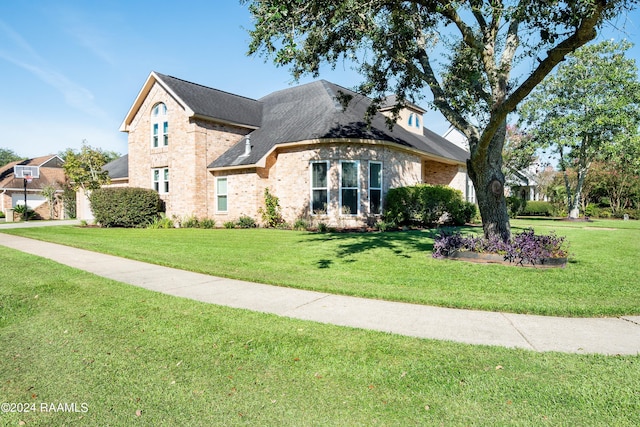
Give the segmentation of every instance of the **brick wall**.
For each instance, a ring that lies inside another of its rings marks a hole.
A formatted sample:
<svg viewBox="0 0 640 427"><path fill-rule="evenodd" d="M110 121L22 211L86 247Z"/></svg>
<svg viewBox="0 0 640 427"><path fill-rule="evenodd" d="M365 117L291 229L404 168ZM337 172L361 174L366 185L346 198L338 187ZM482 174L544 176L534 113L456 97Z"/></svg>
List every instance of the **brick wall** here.
<svg viewBox="0 0 640 427"><path fill-rule="evenodd" d="M267 160L267 167L249 170L240 173L216 172L215 176L226 176L228 180L228 212L223 214L217 213L213 215L219 225L227 221L235 220L242 215L249 215L260 222L259 208L264 206L263 196L265 187L269 187L271 193L278 197L284 220L292 224L296 219L310 216L311 177L309 164L313 161L329 161L329 204L326 215L321 219L330 225L360 225L369 214L368 184L369 160L383 163L383 195L390 188L421 183L421 163L419 157L409 153L393 149L383 145L361 144L317 144L280 149ZM340 160L355 160L359 162L359 205L360 215L356 217L341 215L339 206L340 170ZM211 205L215 207L215 191L211 198Z"/></svg>
<svg viewBox="0 0 640 427"><path fill-rule="evenodd" d="M129 185L133 187L153 188L152 175L152 168L169 168L169 193L160 195L166 205L167 216L181 219L193 215L200 218L211 217L211 205L207 200L207 195L212 192L213 180L207 170L208 164L241 139L249 130L241 128L189 118L183 108L156 83L152 88L133 120L129 128L128 146L129 156ZM159 102L163 102L167 107L167 120L169 124L169 139L168 146L152 147L152 124L151 109Z"/></svg>

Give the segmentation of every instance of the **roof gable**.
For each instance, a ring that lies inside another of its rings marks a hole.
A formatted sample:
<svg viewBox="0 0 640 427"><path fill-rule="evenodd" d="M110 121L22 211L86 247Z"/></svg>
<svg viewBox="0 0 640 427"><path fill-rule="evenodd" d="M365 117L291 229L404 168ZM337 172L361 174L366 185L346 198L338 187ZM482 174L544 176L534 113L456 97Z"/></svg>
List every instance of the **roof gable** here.
<svg viewBox="0 0 640 427"><path fill-rule="evenodd" d="M190 117L196 117L251 128L256 128L260 126L262 115L262 106L260 102L255 100L186 81L156 72L151 72L120 127L120 131L126 131L156 82L179 103Z"/></svg>
<svg viewBox="0 0 640 427"><path fill-rule="evenodd" d="M12 162L4 166L0 167L0 188L6 189L11 188L22 188L24 183L22 178L15 178L14 173L14 166L19 165L31 165L40 167L40 177L34 180L30 185L38 188L42 188L48 185L62 184L65 180L65 175L63 167L64 160L56 155L49 155L18 161Z"/></svg>

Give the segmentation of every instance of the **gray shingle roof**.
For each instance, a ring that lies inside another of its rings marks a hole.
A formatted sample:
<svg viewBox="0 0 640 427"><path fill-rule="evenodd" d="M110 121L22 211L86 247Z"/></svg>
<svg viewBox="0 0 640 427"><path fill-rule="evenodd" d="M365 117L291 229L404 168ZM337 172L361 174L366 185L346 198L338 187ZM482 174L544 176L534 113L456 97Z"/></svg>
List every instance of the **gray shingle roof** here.
<svg viewBox="0 0 640 427"><path fill-rule="evenodd" d="M196 115L208 118L220 120L231 123L256 127L260 126L262 117L262 104L255 100L215 89L189 82L170 76L162 74L156 72L155 74L182 100L193 110Z"/></svg>
<svg viewBox="0 0 640 427"><path fill-rule="evenodd" d="M369 127L364 120L366 110L370 103L370 99L327 81L322 80L311 83L275 92L259 100L263 106L262 126L250 134L252 149L249 155L245 156L245 138L239 142L211 164L209 168L216 168L255 164L278 144L318 139L345 138L374 140L391 142L429 154L459 162L465 162L469 153L425 128L423 137L396 126L390 131L382 114L376 114ZM335 97L341 92L353 96L345 112Z"/></svg>
<svg viewBox="0 0 640 427"><path fill-rule="evenodd" d="M112 179L127 178L128 176L128 154L127 154L112 161L104 165L102 169L108 172L109 177Z"/></svg>

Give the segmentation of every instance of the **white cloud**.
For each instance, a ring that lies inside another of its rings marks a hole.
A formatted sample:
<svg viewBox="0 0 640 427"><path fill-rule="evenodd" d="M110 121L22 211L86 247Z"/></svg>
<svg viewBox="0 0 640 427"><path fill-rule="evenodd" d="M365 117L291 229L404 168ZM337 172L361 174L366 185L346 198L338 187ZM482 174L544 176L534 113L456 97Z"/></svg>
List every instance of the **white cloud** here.
<svg viewBox="0 0 640 427"><path fill-rule="evenodd" d="M14 47L14 52L11 53L5 50L0 50L0 58L14 65L27 71L41 81L58 91L63 97L66 104L74 108L92 116L98 118L106 119L109 116L95 103L95 99L91 91L75 83L64 75L53 68L27 41L27 40L0 19L0 32L8 36L8 40L12 42L9 46L5 43L6 47Z"/></svg>

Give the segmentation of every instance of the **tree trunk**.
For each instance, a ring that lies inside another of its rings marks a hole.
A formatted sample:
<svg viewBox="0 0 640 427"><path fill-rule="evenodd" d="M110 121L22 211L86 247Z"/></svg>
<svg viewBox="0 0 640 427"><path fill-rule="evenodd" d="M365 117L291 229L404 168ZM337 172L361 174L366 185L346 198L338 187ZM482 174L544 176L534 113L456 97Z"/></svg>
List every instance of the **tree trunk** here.
<svg viewBox="0 0 640 427"><path fill-rule="evenodd" d="M469 176L473 183L475 189L485 237L490 238L496 236L505 241L510 240L511 234L508 212L504 192L505 179L502 169L502 153L506 132L506 125L495 134L488 146L486 155L482 155L478 150L472 150L471 157L467 163Z"/></svg>

